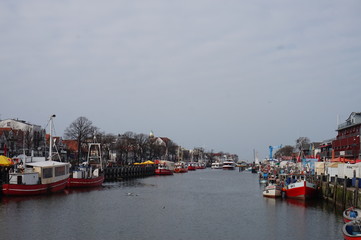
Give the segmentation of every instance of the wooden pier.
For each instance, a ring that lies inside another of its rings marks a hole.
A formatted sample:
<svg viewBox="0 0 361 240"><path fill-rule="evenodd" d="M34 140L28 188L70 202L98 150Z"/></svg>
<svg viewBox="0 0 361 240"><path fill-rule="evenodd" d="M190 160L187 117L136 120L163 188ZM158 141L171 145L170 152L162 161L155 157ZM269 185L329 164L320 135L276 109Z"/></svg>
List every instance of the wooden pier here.
<svg viewBox="0 0 361 240"><path fill-rule="evenodd" d="M116 181L140 177L145 177L153 175L155 175L155 165L150 165L136 166L130 165L132 166L124 166L108 167L104 169L105 181Z"/></svg>
<svg viewBox="0 0 361 240"><path fill-rule="evenodd" d="M348 177L344 178L332 177L330 180L329 176L318 176L318 184L320 191L320 195L324 200L329 201L343 208L346 208L352 206L356 207L361 208L361 202L360 195L361 197L359 186L360 179L356 178L354 180L355 184L352 184L352 179L346 178Z"/></svg>

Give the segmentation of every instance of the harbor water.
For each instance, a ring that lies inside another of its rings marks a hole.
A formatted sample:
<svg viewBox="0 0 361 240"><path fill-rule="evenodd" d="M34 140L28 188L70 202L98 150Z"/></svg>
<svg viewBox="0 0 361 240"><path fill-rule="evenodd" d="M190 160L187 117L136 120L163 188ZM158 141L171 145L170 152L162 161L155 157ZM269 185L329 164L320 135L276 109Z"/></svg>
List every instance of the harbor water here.
<svg viewBox="0 0 361 240"><path fill-rule="evenodd" d="M300 240L309 239L342 239L342 210L322 200L308 202L285 199L267 199L262 196L263 185L259 184L257 175L249 172L228 171L212 169L204 169L171 176L154 176L119 182L105 183L100 188L83 190L67 190L63 193L44 196L28 197L0 197L0 225L1 239L68 239L152 239L163 240L203 239L207 240L232 239L275 239L279 240L288 239Z"/></svg>

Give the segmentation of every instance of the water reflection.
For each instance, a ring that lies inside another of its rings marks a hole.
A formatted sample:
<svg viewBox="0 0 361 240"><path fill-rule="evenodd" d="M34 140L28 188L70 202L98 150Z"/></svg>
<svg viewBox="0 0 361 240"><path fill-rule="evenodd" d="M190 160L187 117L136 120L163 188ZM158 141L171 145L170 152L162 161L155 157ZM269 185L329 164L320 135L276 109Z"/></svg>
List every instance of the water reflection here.
<svg viewBox="0 0 361 240"><path fill-rule="evenodd" d="M263 198L262 193L264 186L259 184L258 176L247 172L229 171L213 171L207 169L168 177L158 176L119 182L109 182L96 189L72 189L60 194L22 198L1 197L0 212L0 231L3 239L26 239L31 235L38 239L49 239L49 230L52 234L52 239L177 239L266 239L291 239L340 239L340 231L342 224L342 216L336 215L334 206L323 201L300 201L293 199L281 199ZM7 222L17 222L21 225L8 225ZM326 221L328 226L323 226Z"/></svg>

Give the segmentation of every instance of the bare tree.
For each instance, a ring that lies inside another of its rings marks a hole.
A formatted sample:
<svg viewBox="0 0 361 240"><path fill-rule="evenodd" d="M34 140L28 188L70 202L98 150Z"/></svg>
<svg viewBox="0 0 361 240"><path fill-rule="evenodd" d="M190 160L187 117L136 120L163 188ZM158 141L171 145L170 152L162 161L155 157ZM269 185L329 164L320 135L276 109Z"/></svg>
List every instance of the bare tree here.
<svg viewBox="0 0 361 240"><path fill-rule="evenodd" d="M277 159L283 156L292 157L294 152L294 147L289 145L287 145L283 147L279 149L278 149L274 155L275 158Z"/></svg>
<svg viewBox="0 0 361 240"><path fill-rule="evenodd" d="M178 145L171 140L168 142L167 143L167 152L169 156L168 155L168 160L175 161L177 153L178 147Z"/></svg>
<svg viewBox="0 0 361 240"><path fill-rule="evenodd" d="M147 158L147 153L149 149L149 137L145 134L139 134L135 135L135 138L137 146L137 154L140 161L146 160Z"/></svg>
<svg viewBox="0 0 361 240"><path fill-rule="evenodd" d="M103 154L105 158L105 159L109 160L110 158L109 153L111 149L111 145L116 142L116 136L113 134L104 134L101 136L100 143L102 144Z"/></svg>
<svg viewBox="0 0 361 240"><path fill-rule="evenodd" d="M79 164L82 154L82 149L81 147L83 143L94 135L97 130L97 127L93 126L91 121L89 120L85 117L81 116L71 123L67 129L66 128L65 133L64 135L66 139L70 139L75 140L76 138L78 145L78 155L77 159Z"/></svg>

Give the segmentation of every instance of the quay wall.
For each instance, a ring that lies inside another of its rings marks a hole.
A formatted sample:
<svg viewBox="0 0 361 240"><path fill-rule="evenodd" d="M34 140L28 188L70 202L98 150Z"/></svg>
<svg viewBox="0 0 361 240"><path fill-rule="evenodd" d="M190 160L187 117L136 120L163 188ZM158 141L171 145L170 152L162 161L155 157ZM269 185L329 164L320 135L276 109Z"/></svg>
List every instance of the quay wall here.
<svg viewBox="0 0 361 240"><path fill-rule="evenodd" d="M352 185L352 179L346 178L348 177L342 178L334 177L329 180L329 176L318 176L316 182L319 188L320 197L327 201L334 203L336 205L346 208L353 206L356 207L361 208L361 194L359 186L359 182L361 182L361 180L357 179L357 178L353 180L357 183Z"/></svg>
<svg viewBox="0 0 361 240"><path fill-rule="evenodd" d="M124 166L108 167L104 169L105 182L106 181L116 181L133 178L150 176L155 174L155 165L139 165L137 166Z"/></svg>

